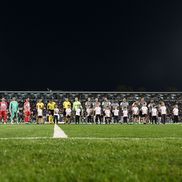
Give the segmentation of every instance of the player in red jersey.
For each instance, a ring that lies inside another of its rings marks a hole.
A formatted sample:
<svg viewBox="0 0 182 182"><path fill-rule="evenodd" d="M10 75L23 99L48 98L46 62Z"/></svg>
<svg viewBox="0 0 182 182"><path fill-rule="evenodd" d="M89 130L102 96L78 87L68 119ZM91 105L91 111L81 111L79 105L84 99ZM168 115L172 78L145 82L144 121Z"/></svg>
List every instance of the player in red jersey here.
<svg viewBox="0 0 182 182"><path fill-rule="evenodd" d="M3 118L4 124L6 124L7 118L7 101L6 103L5 98L2 98L2 101L0 103L0 119L1 121L3 116Z"/></svg>
<svg viewBox="0 0 182 182"><path fill-rule="evenodd" d="M30 115L30 104L29 99L28 97L25 101L24 106L24 122L27 123L28 123Z"/></svg>

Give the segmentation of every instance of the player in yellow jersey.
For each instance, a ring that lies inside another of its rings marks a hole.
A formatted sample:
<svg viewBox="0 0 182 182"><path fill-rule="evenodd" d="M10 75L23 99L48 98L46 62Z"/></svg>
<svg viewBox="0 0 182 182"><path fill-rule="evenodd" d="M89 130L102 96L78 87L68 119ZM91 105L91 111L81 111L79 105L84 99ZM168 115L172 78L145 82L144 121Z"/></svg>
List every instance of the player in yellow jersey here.
<svg viewBox="0 0 182 182"><path fill-rule="evenodd" d="M56 104L51 98L47 105L47 109L49 113L49 115L48 119L49 123L53 123L54 110L56 105Z"/></svg>
<svg viewBox="0 0 182 182"><path fill-rule="evenodd" d="M40 98L36 105L37 113L37 123L40 124L44 123L43 120L43 114L44 104Z"/></svg>
<svg viewBox="0 0 182 182"><path fill-rule="evenodd" d="M63 108L64 112L63 110L64 121L68 120L66 118L66 109L71 108L71 104L68 98L65 98L65 101L63 103Z"/></svg>

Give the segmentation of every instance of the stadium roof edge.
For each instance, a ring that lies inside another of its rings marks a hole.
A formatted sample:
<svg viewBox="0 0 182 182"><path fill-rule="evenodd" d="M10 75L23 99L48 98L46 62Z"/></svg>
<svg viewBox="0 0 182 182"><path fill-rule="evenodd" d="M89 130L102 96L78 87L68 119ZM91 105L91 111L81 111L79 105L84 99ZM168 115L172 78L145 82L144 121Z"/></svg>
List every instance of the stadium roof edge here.
<svg viewBox="0 0 182 182"><path fill-rule="evenodd" d="M90 94L88 93L104 94L104 93L107 94L109 93L118 94L143 94L141 93L146 94L182 94L182 91L176 92L159 92L151 91L153 92L136 91L130 92L132 91L127 92L129 91L121 91L123 92L115 91L57 91L59 90L55 91L35 91L37 90L33 91L26 91L28 90L24 91L23 90L19 91L21 90L17 91L11 91L5 90L7 91L0 91L0 93L73 93L77 94L86 93Z"/></svg>

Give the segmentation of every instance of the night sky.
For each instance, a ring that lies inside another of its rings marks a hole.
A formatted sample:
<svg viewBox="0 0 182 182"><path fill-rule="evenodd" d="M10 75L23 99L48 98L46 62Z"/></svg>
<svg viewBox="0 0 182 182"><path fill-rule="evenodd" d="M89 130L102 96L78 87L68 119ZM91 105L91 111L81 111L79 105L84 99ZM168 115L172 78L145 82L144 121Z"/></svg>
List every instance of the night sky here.
<svg viewBox="0 0 182 182"><path fill-rule="evenodd" d="M114 3L114 1L79 1L69 1L56 3L52 1L43 1L39 4L38 1L12 2L8 1L1 5L0 47L1 73L1 77L0 90L45 90L49 88L53 90L96 90L100 91L105 90L117 90L119 85L125 85L137 89L143 87L149 91L166 91L164 90L172 86L182 91L182 4L176 4L165 1L161 2L157 1L127 1Z"/></svg>

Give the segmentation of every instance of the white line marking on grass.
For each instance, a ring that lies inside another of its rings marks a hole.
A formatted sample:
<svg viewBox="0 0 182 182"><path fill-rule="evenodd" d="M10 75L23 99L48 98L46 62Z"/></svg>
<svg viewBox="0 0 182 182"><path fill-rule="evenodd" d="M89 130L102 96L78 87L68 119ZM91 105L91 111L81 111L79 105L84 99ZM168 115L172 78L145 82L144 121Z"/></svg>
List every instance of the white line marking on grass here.
<svg viewBox="0 0 182 182"><path fill-rule="evenodd" d="M126 137L112 137L108 138L104 137L97 137L99 138L95 137L70 137L67 139L74 140L164 140L162 139L167 140L182 140L182 137L168 137L152 138L142 138ZM48 139L55 139L52 137L10 137L8 138L0 138L0 140L33 140Z"/></svg>
<svg viewBox="0 0 182 182"><path fill-rule="evenodd" d="M149 138L145 137L147 138L141 137L71 137L68 139L72 139L87 140L163 140L161 139L170 140L178 140L176 139L182 140L182 137L156 137L154 138L150 137L152 138L147 137Z"/></svg>
<svg viewBox="0 0 182 182"><path fill-rule="evenodd" d="M8 138L0 138L0 140L31 140L44 139L52 139L52 137L10 137Z"/></svg>
<svg viewBox="0 0 182 182"><path fill-rule="evenodd" d="M54 131L53 138L68 138L68 137L60 127L56 124L54 126Z"/></svg>

